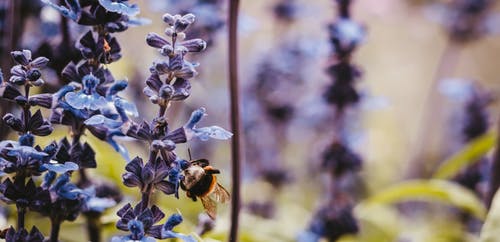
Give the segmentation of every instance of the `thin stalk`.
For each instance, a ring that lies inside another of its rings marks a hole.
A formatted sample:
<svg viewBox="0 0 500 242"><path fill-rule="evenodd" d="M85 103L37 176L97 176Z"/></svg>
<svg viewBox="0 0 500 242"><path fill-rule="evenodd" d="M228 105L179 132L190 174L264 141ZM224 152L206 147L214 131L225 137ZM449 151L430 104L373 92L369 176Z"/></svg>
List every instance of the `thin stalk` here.
<svg viewBox="0 0 500 242"><path fill-rule="evenodd" d="M67 18L62 15L61 14L60 19L61 22L60 29L62 36L62 45L64 45L64 49L69 50L71 49L70 42L71 44L71 37L69 29L68 20ZM64 6L65 4L65 0L59 0L60 4Z"/></svg>
<svg viewBox="0 0 500 242"><path fill-rule="evenodd" d="M230 102L231 115L230 119L232 131L234 135L232 139L232 190L231 213L231 223L229 237L229 242L234 242L238 241L239 214L240 208L240 162L241 158L240 141L240 122L239 99L238 72L238 66L237 43L238 45L237 32L238 18L239 0L230 0L229 3L229 76Z"/></svg>
<svg viewBox="0 0 500 242"><path fill-rule="evenodd" d="M87 234L89 241L96 242L101 241L100 236L101 232L100 223L100 216L96 216L92 214L87 214L86 212L85 217L85 221L87 230ZM82 168L78 168L79 175L78 186L81 188L85 188L90 187L92 183L87 174L86 169ZM79 126L81 127L73 130L72 143L71 147L74 147L79 144L81 136L83 132L83 126Z"/></svg>
<svg viewBox="0 0 500 242"><path fill-rule="evenodd" d="M439 134L439 130L435 130L440 127L436 123L436 119L440 120L438 115L442 115L444 107L439 93L438 88L441 79L451 74L457 65L459 58L460 50L461 50L459 45L451 40L448 40L448 42L440 57L438 66L434 74L433 79L425 100L423 113L420 121L417 135L418 136L413 149L410 154L410 164L412 164L410 177L421 177L426 175L426 168L433 163L424 163L429 161L427 156L426 158L426 149L429 145L429 140L436 140L436 138L429 137L428 135ZM440 141L437 145L442 145Z"/></svg>
<svg viewBox="0 0 500 242"><path fill-rule="evenodd" d="M89 214L85 214L85 216L87 220L87 229L88 237L89 241L94 242L101 242L100 215Z"/></svg>
<svg viewBox="0 0 500 242"><path fill-rule="evenodd" d="M28 133L29 125L30 114L29 112L30 108L29 104L27 104L23 106L24 117L25 133ZM27 101L29 98L30 85L28 83L25 87L25 97Z"/></svg>
<svg viewBox="0 0 500 242"><path fill-rule="evenodd" d="M92 182L89 179L86 171L85 168L80 168L78 169L79 175L79 179L77 184L82 188L85 188L90 186ZM76 146L79 145L80 145L80 139L83 132L83 127L85 126L80 126L79 128L73 129L73 131L71 149Z"/></svg>
<svg viewBox="0 0 500 242"><path fill-rule="evenodd" d="M147 191L142 193L141 203L142 201L141 211L142 211L146 210L149 206L151 195L151 189L147 189Z"/></svg>
<svg viewBox="0 0 500 242"><path fill-rule="evenodd" d="M17 229L18 231L23 228L25 227L25 218L26 208L17 206Z"/></svg>
<svg viewBox="0 0 500 242"><path fill-rule="evenodd" d="M57 219L51 219L51 228L50 237L49 241L52 242L58 242L58 239L60 230L61 222Z"/></svg>
<svg viewBox="0 0 500 242"><path fill-rule="evenodd" d="M500 139L497 138L497 146L495 152L491 169L489 185L489 189L488 193L486 197L486 204L489 210L490 206L491 208L491 203L497 191L500 187ZM500 121L499 123L499 131L497 135L499 135L500 137Z"/></svg>

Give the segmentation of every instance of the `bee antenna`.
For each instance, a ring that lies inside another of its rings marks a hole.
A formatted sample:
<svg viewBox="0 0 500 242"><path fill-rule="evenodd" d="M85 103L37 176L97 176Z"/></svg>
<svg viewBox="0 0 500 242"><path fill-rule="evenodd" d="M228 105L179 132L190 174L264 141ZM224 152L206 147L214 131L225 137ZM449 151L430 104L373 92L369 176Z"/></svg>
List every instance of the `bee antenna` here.
<svg viewBox="0 0 500 242"><path fill-rule="evenodd" d="M189 160L192 160L191 152L189 146L187 150L188 152Z"/></svg>

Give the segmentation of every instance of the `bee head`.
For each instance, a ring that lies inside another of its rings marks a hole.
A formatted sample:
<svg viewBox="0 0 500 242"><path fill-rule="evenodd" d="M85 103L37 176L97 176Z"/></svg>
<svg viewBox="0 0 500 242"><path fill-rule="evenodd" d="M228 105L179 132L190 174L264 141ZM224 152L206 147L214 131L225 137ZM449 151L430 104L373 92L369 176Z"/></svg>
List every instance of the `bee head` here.
<svg viewBox="0 0 500 242"><path fill-rule="evenodd" d="M183 179L183 184L189 189L192 187L202 179L206 174L205 170L201 167L196 165L191 165L183 171L184 178Z"/></svg>

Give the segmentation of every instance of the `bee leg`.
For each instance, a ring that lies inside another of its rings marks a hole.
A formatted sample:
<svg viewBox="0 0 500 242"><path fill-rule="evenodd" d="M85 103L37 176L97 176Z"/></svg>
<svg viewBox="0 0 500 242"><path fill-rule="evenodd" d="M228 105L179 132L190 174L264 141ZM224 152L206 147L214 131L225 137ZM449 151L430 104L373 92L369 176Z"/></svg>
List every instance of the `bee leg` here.
<svg viewBox="0 0 500 242"><path fill-rule="evenodd" d="M220 170L216 169L211 166L207 166L203 168L207 174L220 174Z"/></svg>
<svg viewBox="0 0 500 242"><path fill-rule="evenodd" d="M188 198L191 198L195 203L197 200L196 196L192 195L188 190L186 193L186 194Z"/></svg>

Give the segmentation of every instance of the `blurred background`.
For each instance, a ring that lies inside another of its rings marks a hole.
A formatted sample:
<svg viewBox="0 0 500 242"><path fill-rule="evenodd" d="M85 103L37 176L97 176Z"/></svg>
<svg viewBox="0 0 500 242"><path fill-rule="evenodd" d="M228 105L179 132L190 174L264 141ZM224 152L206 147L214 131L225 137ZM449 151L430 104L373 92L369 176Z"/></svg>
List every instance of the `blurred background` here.
<svg viewBox="0 0 500 242"><path fill-rule="evenodd" d="M444 160L461 149L467 141L461 138L460 117L466 98L469 83L476 83L477 89L488 93L492 101L485 107L487 124L495 130L498 114L498 105L495 100L500 90L498 58L500 54L500 21L494 1L488 8L487 28L472 40L454 41L446 27L446 5L452 1L396 0L355 0L351 5L351 19L363 25L367 35L349 60L360 68L362 76L356 86L361 96L360 102L348 112L349 121L345 128L349 145L362 159L363 167L346 185L352 193L355 218L359 226L357 235L345 235L343 241L478 241L480 227L464 221L454 206L404 203L393 206L355 206L381 191L404 180L416 178L429 178ZM332 61L332 48L329 43L328 25L337 19L337 2L330 0L307 1L255 0L241 2L239 29L239 61L242 98L243 149L245 153L243 164L243 201L241 223L241 241L309 241L304 234L315 220L317 209L327 198L329 175L321 170L323 152L332 140L334 131L332 127L334 110L323 101L323 91L332 80L325 71ZM123 59L108 66L116 78L129 80L128 96L136 102L142 119L151 120L155 111L142 93L150 64L161 56L144 42L148 32L162 33L166 25L160 20L163 14L193 12L198 16L192 36L201 36L209 42L208 50L191 56L191 60L199 63L199 74L192 83L192 94L185 102L174 104L168 117L176 127L185 123L191 111L199 107L205 107L209 116L202 122L206 125L216 124L229 130L229 102L227 64L227 1L208 1L203 5L193 0L136 0L141 9L140 17L151 19L151 25L136 27L116 35L122 47ZM202 204L191 201L182 194L180 200L158 194L156 198L167 214L179 210L186 219L177 229L185 233L198 232L208 225L210 230L200 237L205 241L226 241L229 227L229 204L218 205L218 218L215 224L204 223ZM194 159L206 158L222 171L218 178L220 183L230 191L230 142L218 141L206 142L194 141L177 149L179 156L188 159L188 147ZM87 136L97 150L98 174L119 185L126 162L110 146ZM43 30L37 18L27 20L22 46L33 49L40 43L38 38ZM62 241L85 241L74 236L81 233L82 221L63 225ZM132 156L145 156L147 152L145 144L122 140ZM115 234L116 210L110 210L105 218L107 238ZM68 134L66 128L60 125L52 135L38 142L47 144ZM40 17L45 22L58 22L58 13L43 7ZM126 201L137 201L135 190L120 185L127 196ZM45 220L32 217L28 223L41 224ZM336 230L344 226L340 222L326 230ZM50 83L51 73L44 78Z"/></svg>

